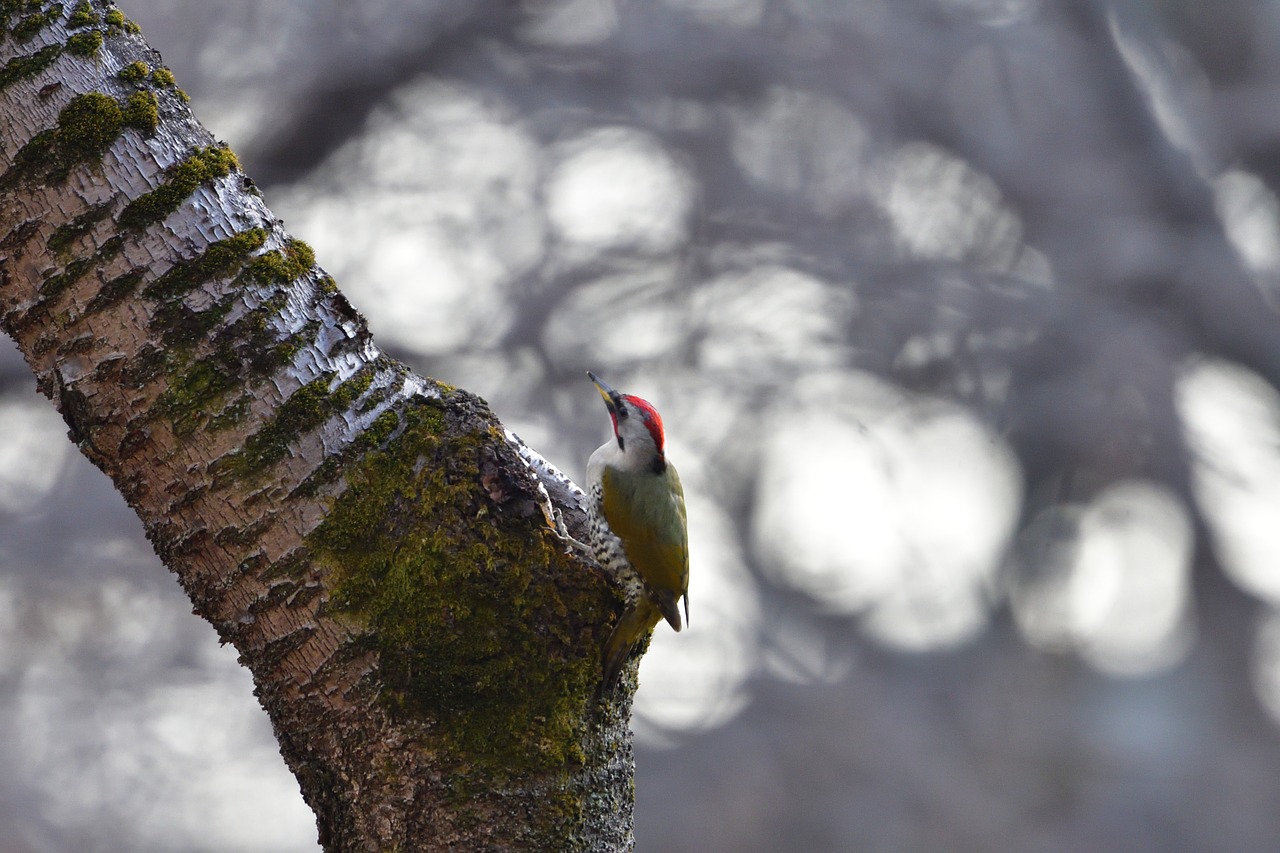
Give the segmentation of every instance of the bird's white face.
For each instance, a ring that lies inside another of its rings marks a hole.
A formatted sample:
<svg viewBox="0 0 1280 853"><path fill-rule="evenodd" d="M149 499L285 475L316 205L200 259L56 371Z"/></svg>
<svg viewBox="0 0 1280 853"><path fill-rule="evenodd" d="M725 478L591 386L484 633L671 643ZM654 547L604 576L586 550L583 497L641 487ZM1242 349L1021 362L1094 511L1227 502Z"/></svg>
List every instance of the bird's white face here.
<svg viewBox="0 0 1280 853"><path fill-rule="evenodd" d="M647 459L663 452L662 443L663 437L661 419L649 404L636 398L623 395L619 400L614 421L615 435L624 454L641 456Z"/></svg>
<svg viewBox="0 0 1280 853"><path fill-rule="evenodd" d="M607 464L632 470L649 469L659 472L665 469L665 437L661 417L653 406L641 398L615 391L588 371L588 376L597 387L610 413L614 431L614 442L602 446L593 457L608 460Z"/></svg>

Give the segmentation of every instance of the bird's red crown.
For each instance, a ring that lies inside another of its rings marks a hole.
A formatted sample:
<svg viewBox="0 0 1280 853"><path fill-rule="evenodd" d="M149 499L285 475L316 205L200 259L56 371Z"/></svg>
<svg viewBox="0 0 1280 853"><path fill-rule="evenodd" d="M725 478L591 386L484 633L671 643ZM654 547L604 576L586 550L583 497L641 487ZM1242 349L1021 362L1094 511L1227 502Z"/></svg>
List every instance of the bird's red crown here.
<svg viewBox="0 0 1280 853"><path fill-rule="evenodd" d="M620 397L639 411L660 455L665 453L665 436L662 418L655 408L647 401L636 396L624 394Z"/></svg>

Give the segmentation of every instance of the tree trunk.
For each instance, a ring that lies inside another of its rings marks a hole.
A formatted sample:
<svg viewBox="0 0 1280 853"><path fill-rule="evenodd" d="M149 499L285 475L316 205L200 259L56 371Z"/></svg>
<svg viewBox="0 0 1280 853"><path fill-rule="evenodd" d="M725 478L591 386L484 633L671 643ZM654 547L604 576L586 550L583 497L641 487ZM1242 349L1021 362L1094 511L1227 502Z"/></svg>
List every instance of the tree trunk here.
<svg viewBox="0 0 1280 853"><path fill-rule="evenodd" d="M83 452L108 475L138 514L158 554L177 575L196 608L241 655L305 798L315 811L325 850L613 850L630 848L633 764L627 723L632 677L620 701L597 701L601 646L616 601L606 581L557 537L548 486L572 531L583 522L576 488L502 429L481 399L414 374L377 351L361 318L317 265L309 247L286 234L229 152L196 123L168 73L122 13L101 2L68 5L0 0L0 326L13 336Z"/></svg>

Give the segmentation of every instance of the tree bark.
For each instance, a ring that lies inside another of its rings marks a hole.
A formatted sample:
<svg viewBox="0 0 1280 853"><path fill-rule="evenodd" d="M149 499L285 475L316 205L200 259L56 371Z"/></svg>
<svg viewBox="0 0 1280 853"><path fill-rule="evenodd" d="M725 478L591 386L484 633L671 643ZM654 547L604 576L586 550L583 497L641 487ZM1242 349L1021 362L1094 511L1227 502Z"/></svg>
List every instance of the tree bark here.
<svg viewBox="0 0 1280 853"><path fill-rule="evenodd" d="M205 618L239 651L306 800L316 812L325 850L614 850L631 848L633 757L627 725L634 674L617 701L598 701L600 649L617 601L604 579L555 534L557 512L577 531L583 522L576 487L502 429L482 399L411 373L378 351L360 317L318 266L309 248L284 232L230 152L199 126L160 60L118 9L101 2L68 5L0 0L0 326L18 342L43 391L61 411L73 441L114 483L142 520L150 541Z"/></svg>

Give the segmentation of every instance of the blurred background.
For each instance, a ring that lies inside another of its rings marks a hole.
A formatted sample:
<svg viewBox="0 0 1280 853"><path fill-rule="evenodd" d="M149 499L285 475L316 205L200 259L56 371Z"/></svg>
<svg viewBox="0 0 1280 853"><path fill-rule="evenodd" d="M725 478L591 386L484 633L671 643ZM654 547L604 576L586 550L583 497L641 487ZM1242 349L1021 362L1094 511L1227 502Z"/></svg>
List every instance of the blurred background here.
<svg viewBox="0 0 1280 853"><path fill-rule="evenodd" d="M233 147L291 233L310 242L387 350L425 373L479 394L525 440L577 480L609 425L585 369L659 407L688 493L692 545L691 630L656 632L635 707L639 851L1266 851L1280 848L1280 357L1280 6L1268 0L502 0L131 0L123 4L190 94L197 117ZM315 830L243 672L152 554L120 496L61 436L66 430L7 341L0 352L0 796L0 851L316 851Z"/></svg>

